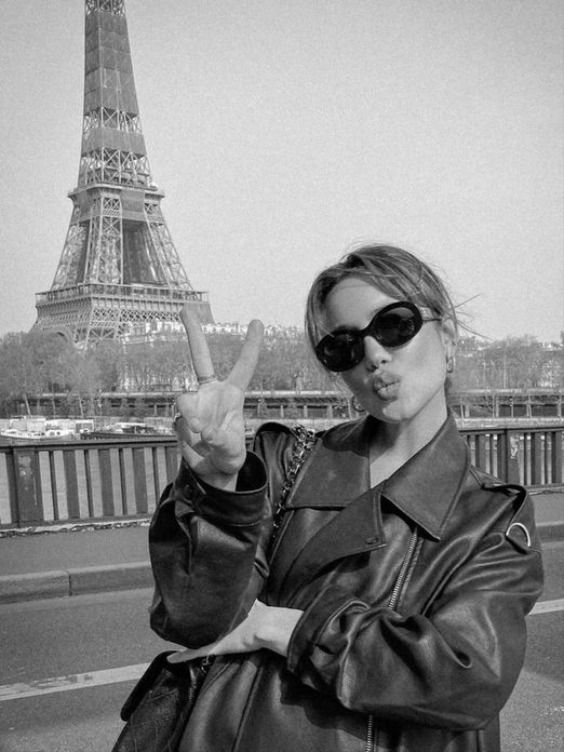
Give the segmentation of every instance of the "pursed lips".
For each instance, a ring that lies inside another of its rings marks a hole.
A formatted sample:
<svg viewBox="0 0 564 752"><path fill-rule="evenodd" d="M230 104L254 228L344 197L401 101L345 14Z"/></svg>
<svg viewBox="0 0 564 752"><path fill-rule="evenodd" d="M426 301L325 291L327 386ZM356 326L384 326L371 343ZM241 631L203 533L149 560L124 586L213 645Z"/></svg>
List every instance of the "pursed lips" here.
<svg viewBox="0 0 564 752"><path fill-rule="evenodd" d="M396 396L399 388L400 380L397 378L389 376L391 377L377 377L372 380L372 388L376 395L384 399L389 399Z"/></svg>

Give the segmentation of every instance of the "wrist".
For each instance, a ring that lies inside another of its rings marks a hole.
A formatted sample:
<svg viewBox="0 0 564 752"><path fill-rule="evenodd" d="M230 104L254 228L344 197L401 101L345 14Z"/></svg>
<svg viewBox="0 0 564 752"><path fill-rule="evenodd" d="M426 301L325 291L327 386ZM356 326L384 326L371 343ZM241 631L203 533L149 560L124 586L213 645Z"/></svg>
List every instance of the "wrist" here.
<svg viewBox="0 0 564 752"><path fill-rule="evenodd" d="M289 642L296 625L301 617L303 611L297 609L293 609L281 607L267 607L259 620L256 631L257 640L262 648L268 649L283 656L287 655Z"/></svg>
<svg viewBox="0 0 564 752"><path fill-rule="evenodd" d="M207 485L213 488L228 491L236 491L238 474L227 474L218 473L198 477Z"/></svg>
<svg viewBox="0 0 564 752"><path fill-rule="evenodd" d="M186 456L182 456L181 465L181 471L183 478L190 477L194 478L198 482L200 482L206 486L223 490L235 490L237 485L238 477L238 473L222 473L218 471L204 471L200 468L192 467Z"/></svg>

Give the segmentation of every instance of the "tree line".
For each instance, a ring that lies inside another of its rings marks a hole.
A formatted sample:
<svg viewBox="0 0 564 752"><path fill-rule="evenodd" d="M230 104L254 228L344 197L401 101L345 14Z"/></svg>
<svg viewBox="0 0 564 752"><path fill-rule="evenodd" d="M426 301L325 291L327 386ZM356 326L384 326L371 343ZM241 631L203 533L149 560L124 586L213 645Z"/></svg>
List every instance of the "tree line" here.
<svg viewBox="0 0 564 752"><path fill-rule="evenodd" d="M149 341L124 344L114 340L103 340L86 349L78 348L59 335L34 329L30 332L8 333L0 339L0 416L5 417L21 412L32 414L34 398L51 394L55 414L55 395L66 394L67 414L80 415L104 414L103 394L118 391L182 391L193 378L188 347L184 335L174 334ZM512 337L491 341L472 336L460 338L452 389L457 392L472 389L493 389L564 388L564 331L559 343L542 344L532 336ZM268 330L250 389L260 391L283 390L332 390L337 387L334 378L321 369L311 352L301 331L291 328L275 327ZM221 379L228 375L239 354L243 334L215 331L207 335L216 375Z"/></svg>

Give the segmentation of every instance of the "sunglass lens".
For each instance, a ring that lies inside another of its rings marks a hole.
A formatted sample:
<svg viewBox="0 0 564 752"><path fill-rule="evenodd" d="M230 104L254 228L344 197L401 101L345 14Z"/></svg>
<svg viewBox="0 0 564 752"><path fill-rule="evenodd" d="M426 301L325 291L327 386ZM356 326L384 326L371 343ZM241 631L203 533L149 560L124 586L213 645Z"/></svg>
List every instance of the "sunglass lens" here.
<svg viewBox="0 0 564 752"><path fill-rule="evenodd" d="M339 333L334 335L330 335L326 337L321 341L316 349L317 354L321 361L326 367L335 372L339 372L350 369L361 360L363 355L363 348L362 343L359 338L346 333Z"/></svg>
<svg viewBox="0 0 564 752"><path fill-rule="evenodd" d="M419 318L414 311L409 308L402 308L398 307L387 313L377 315L373 323L375 338L385 346L396 347L406 343L416 335L421 326Z"/></svg>

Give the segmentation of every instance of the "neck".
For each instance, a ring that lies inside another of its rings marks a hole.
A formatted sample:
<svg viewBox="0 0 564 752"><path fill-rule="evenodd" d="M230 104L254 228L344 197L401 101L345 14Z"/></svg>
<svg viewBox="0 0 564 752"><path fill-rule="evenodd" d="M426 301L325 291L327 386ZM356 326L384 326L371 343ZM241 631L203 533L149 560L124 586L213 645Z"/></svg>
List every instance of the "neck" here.
<svg viewBox="0 0 564 752"><path fill-rule="evenodd" d="M445 404L444 410L434 412L433 420L416 420L405 423L387 423L379 420L372 440L370 453L371 477L372 486L389 477L421 449L432 440L443 424L448 414Z"/></svg>

